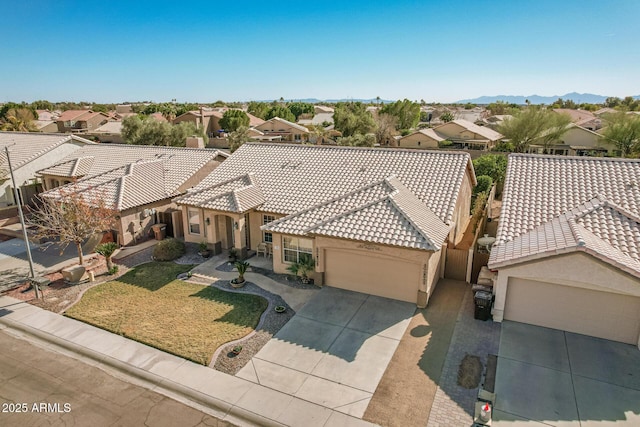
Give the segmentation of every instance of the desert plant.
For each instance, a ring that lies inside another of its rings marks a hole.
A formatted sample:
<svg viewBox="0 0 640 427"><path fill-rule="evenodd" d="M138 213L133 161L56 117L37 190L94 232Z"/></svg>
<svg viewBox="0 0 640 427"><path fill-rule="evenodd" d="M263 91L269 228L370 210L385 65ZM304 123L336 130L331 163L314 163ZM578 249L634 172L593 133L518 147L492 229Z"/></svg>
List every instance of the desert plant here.
<svg viewBox="0 0 640 427"><path fill-rule="evenodd" d="M238 272L238 277L236 283L240 283L244 282L244 275L247 269L250 265L247 261L237 261L236 263L235 261L235 266Z"/></svg>
<svg viewBox="0 0 640 427"><path fill-rule="evenodd" d="M168 238L157 243L154 248L153 252L153 256L155 260L162 261L169 261L174 260L185 254L186 251L184 242L180 240L172 238Z"/></svg>
<svg viewBox="0 0 640 427"><path fill-rule="evenodd" d="M238 354L242 351L243 347L241 345L237 345L233 347L232 352L233 353L237 355Z"/></svg>
<svg viewBox="0 0 640 427"><path fill-rule="evenodd" d="M110 275L114 275L118 273L119 269L120 268L116 265L114 265L108 269L108 274Z"/></svg>
<svg viewBox="0 0 640 427"><path fill-rule="evenodd" d="M114 267L112 262L112 258L111 258L114 253L119 247L117 243L113 242L109 242L98 245L95 249L95 252L105 257L107 269L109 272Z"/></svg>
<svg viewBox="0 0 640 427"><path fill-rule="evenodd" d="M301 277L303 282L307 283L309 280L308 274L314 271L315 266L315 262L312 256L308 254L301 254L298 261L291 264L287 269L289 271L295 275Z"/></svg>
<svg viewBox="0 0 640 427"><path fill-rule="evenodd" d="M202 240L198 245L199 249L199 253L202 257L207 258L210 256L210 252L207 241Z"/></svg>

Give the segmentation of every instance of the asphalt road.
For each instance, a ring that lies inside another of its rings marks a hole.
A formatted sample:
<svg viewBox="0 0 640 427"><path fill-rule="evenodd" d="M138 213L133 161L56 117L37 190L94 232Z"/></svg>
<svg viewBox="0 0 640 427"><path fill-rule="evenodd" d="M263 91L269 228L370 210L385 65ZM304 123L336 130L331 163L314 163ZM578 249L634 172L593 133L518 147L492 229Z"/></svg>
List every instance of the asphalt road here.
<svg viewBox="0 0 640 427"><path fill-rule="evenodd" d="M226 427L231 425L165 396L119 379L97 368L70 357L45 349L0 331L0 426L6 427L49 426L90 426L94 427L111 426L142 426L157 427L168 426Z"/></svg>

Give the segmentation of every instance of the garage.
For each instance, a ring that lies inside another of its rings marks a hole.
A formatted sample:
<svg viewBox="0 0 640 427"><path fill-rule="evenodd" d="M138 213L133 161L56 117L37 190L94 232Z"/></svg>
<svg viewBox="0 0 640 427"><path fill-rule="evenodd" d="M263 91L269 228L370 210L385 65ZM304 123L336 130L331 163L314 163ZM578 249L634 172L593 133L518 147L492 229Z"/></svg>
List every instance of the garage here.
<svg viewBox="0 0 640 427"><path fill-rule="evenodd" d="M421 274L420 264L407 262L394 258L378 256L373 254L354 251L332 249L325 252L325 284L329 286L390 298L415 303L417 299L417 295Z"/></svg>
<svg viewBox="0 0 640 427"><path fill-rule="evenodd" d="M640 297L626 295L538 281L510 276L508 282L504 315L505 319L617 341L637 345L640 333Z"/></svg>

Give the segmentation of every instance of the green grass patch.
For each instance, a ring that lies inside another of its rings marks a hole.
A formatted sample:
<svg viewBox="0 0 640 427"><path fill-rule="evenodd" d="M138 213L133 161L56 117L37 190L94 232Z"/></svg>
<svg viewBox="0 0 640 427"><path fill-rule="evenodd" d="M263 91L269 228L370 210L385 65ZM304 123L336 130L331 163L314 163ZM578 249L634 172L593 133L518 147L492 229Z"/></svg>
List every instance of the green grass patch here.
<svg viewBox="0 0 640 427"><path fill-rule="evenodd" d="M188 283L175 279L178 274L189 271L193 266L181 265L170 262L153 262L138 266L116 280L99 285L87 291L78 303L66 311L65 315L205 365L209 364L213 354L218 347L230 341L241 338L254 330L263 312L269 303L263 298L255 295L230 293L211 287Z"/></svg>

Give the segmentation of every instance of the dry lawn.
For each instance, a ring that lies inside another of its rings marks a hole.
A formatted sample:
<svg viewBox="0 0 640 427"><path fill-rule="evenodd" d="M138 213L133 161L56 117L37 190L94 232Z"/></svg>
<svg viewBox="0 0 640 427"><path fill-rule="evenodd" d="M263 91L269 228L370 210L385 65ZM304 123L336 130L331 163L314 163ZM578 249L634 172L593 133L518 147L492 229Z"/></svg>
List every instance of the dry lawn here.
<svg viewBox="0 0 640 427"><path fill-rule="evenodd" d="M211 287L188 283L175 279L178 274L188 271L192 266L168 262L153 262L138 266L117 279L97 286L87 291L78 303L66 311L65 315L110 331L202 364L208 365L215 350L225 343L242 337L253 331L268 303L264 298L253 295L230 293Z"/></svg>

